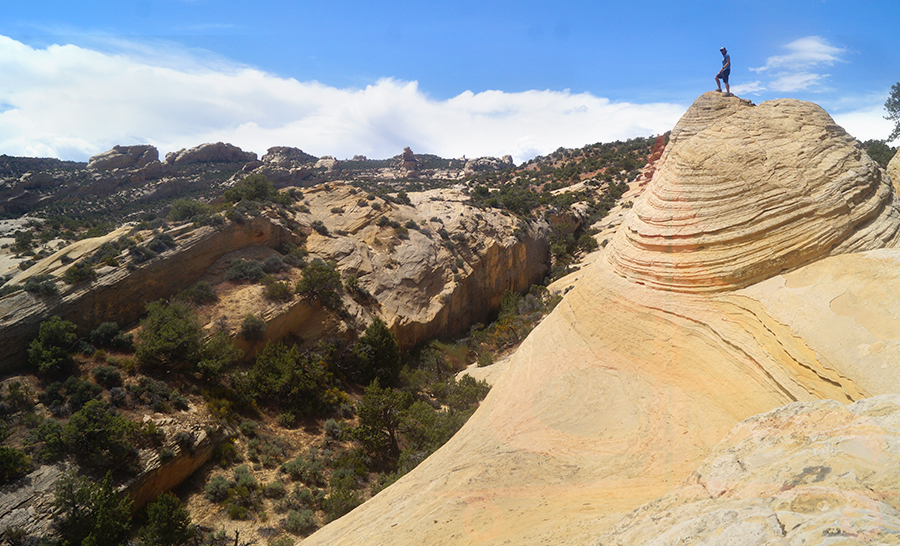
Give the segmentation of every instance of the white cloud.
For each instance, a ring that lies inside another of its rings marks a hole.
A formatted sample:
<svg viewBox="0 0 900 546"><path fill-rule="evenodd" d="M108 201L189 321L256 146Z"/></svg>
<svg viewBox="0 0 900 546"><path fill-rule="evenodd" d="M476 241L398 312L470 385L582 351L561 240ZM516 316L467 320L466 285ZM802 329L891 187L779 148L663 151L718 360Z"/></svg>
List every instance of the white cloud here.
<svg viewBox="0 0 900 546"><path fill-rule="evenodd" d="M672 128L686 107L668 103L641 104L617 103L585 93L576 94L567 91L465 92L448 100L434 100L418 89L417 83L385 79L363 89L337 89L314 81L301 82L246 67L163 48L156 61L145 45L118 48L118 55L69 45L36 49L0 35L0 122L0 154L35 155L81 160L119 144L149 143L159 147L161 154L206 142L225 141L260 154L273 145L295 146L315 155L391 157L407 146L420 153L433 153L447 157L511 154L517 162L564 147L663 133Z"/></svg>
<svg viewBox="0 0 900 546"><path fill-rule="evenodd" d="M802 70L824 65L830 66L837 62L844 62L841 56L848 50L830 45L825 39L817 36L809 36L794 41L784 46L790 52L786 55L769 57L764 67L750 68L751 71L760 72L772 69L793 70Z"/></svg>
<svg viewBox="0 0 900 546"><path fill-rule="evenodd" d="M740 96L751 94L757 95L768 90L763 84L758 80L746 84L732 85L731 89L733 93Z"/></svg>
<svg viewBox="0 0 900 546"><path fill-rule="evenodd" d="M773 56L768 58L765 66L749 69L755 73L773 72L772 80L766 84L759 84L764 89L769 89L779 92L791 92L810 89L820 85L828 78L829 74L819 73L816 69L826 66L831 66L837 62L846 62L841 58L848 50L830 45L826 40L817 36L810 36L793 41L784 47L790 52L785 55Z"/></svg>
<svg viewBox="0 0 900 546"><path fill-rule="evenodd" d="M872 140L880 140L885 138L892 132L894 122L884 119L885 110L882 104L873 104L873 105L838 114L832 116L836 123L842 127L851 135L861 141ZM897 145L895 141L892 145Z"/></svg>

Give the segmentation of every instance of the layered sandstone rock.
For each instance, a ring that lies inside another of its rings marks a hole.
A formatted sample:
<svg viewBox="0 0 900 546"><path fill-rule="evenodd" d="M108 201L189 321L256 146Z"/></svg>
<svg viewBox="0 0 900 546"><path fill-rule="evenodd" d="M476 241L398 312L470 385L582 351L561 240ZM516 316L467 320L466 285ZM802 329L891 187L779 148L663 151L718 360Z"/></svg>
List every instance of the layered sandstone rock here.
<svg viewBox="0 0 900 546"><path fill-rule="evenodd" d="M792 404L742 422L720 442L696 472L665 496L634 511L595 544L599 546L647 546L717 544L752 546L767 544L802 544L811 546L842 543L898 544L900 535L900 395L887 395L859 401L846 407L832 400Z"/></svg>
<svg viewBox="0 0 900 546"><path fill-rule="evenodd" d="M134 168L136 169L144 167L159 160L158 150L153 145L145 145L123 146L116 145L109 151L91 157L87 166L88 169L97 170L109 170L125 168Z"/></svg>
<svg viewBox="0 0 900 546"><path fill-rule="evenodd" d="M257 160L257 155L252 152L245 152L238 147L227 143L218 142L204 144L188 149L182 149L176 152L171 152L166 155L166 162L171 165L203 163L245 163Z"/></svg>
<svg viewBox="0 0 900 546"><path fill-rule="evenodd" d="M700 292L732 289L745 286L829 255L893 246L900 240L900 203L882 171L864 152L857 141L836 125L824 110L814 104L788 99L767 102L755 107L730 107L734 101L714 93L697 102L684 117L693 120L671 141L659 169L612 242L608 255L617 273L633 281L668 290ZM698 104L705 107L701 115L696 112Z"/></svg>
<svg viewBox="0 0 900 546"><path fill-rule="evenodd" d="M900 150L891 160L888 164L886 171L891 180L893 185L895 189L895 193L898 192L898 185L900 185Z"/></svg>

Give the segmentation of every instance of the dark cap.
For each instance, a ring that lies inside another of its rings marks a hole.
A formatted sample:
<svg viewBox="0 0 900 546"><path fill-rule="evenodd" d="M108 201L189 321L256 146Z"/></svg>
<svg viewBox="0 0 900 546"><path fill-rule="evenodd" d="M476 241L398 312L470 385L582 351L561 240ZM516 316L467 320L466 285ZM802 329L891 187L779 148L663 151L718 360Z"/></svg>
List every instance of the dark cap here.
<svg viewBox="0 0 900 546"><path fill-rule="evenodd" d="M724 46L720 48L720 51L727 51L725 47Z"/></svg>

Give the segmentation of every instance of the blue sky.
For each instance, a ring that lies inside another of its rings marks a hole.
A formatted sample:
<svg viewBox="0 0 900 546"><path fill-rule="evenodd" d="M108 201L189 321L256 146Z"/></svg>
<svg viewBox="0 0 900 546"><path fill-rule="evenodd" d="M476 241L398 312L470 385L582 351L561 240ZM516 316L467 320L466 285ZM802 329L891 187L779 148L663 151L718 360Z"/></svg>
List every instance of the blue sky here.
<svg viewBox="0 0 900 546"><path fill-rule="evenodd" d="M900 19L900 2L855 3L827 0L720 2L491 2L291 2L219 0L11 1L0 4L0 153L84 160L117 144L152 143L164 153L210 141L227 141L262 155L270 145L296 146L314 155L391 157L409 145L414 151L451 157L512 154L518 162L565 147L661 133L669 129L697 96L716 87L713 78L722 60L718 48L726 45L733 59L732 84L735 93L756 102L785 97L816 102L859 139L886 138L891 126L882 107L892 84L900 80L900 39L892 29Z"/></svg>

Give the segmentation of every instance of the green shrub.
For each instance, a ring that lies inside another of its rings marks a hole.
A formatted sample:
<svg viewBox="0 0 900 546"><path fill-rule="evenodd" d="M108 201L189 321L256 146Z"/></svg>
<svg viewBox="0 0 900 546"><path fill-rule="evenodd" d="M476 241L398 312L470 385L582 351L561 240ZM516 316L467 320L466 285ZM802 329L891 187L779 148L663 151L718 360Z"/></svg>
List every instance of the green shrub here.
<svg viewBox="0 0 900 546"><path fill-rule="evenodd" d="M305 509L300 511L290 510L284 523L284 528L289 532L295 535L302 535L310 533L318 527L311 510Z"/></svg>
<svg viewBox="0 0 900 546"><path fill-rule="evenodd" d="M242 351L234 346L228 334L221 332L216 332L207 339L201 351L201 358L197 363L196 368L206 381L218 381L220 377L237 363L243 355Z"/></svg>
<svg viewBox="0 0 900 546"><path fill-rule="evenodd" d="M28 355L29 364L35 368L39 374L47 376L60 376L70 373L75 363L70 353L74 350L78 339L76 333L76 326L72 323L56 316L40 324L38 337L29 344Z"/></svg>
<svg viewBox="0 0 900 546"><path fill-rule="evenodd" d="M116 491L109 472L101 482L97 483L86 477L80 477L72 472L67 474L57 482L54 498L54 526L60 534L64 544L100 545L109 545L122 544L131 524L131 512L132 500L126 495L121 495Z"/></svg>
<svg viewBox="0 0 900 546"><path fill-rule="evenodd" d="M263 339L268 324L263 320L251 314L248 314L243 321L240 330L242 336L249 341L258 341Z"/></svg>
<svg viewBox="0 0 900 546"><path fill-rule="evenodd" d="M334 406L337 402L334 391L334 378L327 370L325 362L318 355L303 355L294 347L287 348L282 342L267 345L257 357L254 365L239 381L241 393L263 405L290 410L305 416L318 415Z"/></svg>
<svg viewBox="0 0 900 546"><path fill-rule="evenodd" d="M213 213L213 208L209 205L196 200L182 198L174 200L168 214L168 218L175 222L179 222L193 219L198 216L207 215Z"/></svg>
<svg viewBox="0 0 900 546"><path fill-rule="evenodd" d="M380 380L382 384L389 386L395 385L399 376L401 365L399 345L395 336L380 318L376 318L366 329L364 334L356 344L353 350L354 362L354 375L360 383L367 384L376 379Z"/></svg>
<svg viewBox="0 0 900 546"><path fill-rule="evenodd" d="M277 273L286 269L284 262L281 257L275 256L270 256L263 261L262 266L263 269L266 273L271 274Z"/></svg>
<svg viewBox="0 0 900 546"><path fill-rule="evenodd" d="M166 304L162 302L151 302L147 307L147 315L141 323L142 327L137 345L136 356L141 366L149 368L180 367L191 365L199 362L202 356L202 331L192 311L184 304L177 302Z"/></svg>
<svg viewBox="0 0 900 546"><path fill-rule="evenodd" d="M184 297L196 305L200 305L216 301L217 297L210 283L202 279L183 292Z"/></svg>
<svg viewBox="0 0 900 546"><path fill-rule="evenodd" d="M256 282L263 278L266 274L261 263L257 260L239 259L231 264L225 275L225 279L231 281L241 281Z"/></svg>
<svg viewBox="0 0 900 546"><path fill-rule="evenodd" d="M225 500L228 496L229 490L234 484L222 475L217 475L210 479L204 490L204 495L210 502L219 503Z"/></svg>
<svg viewBox="0 0 900 546"><path fill-rule="evenodd" d="M234 203L244 200L263 202L278 199L278 194L273 185L264 175L258 174L253 174L245 178L239 182L232 188L224 192L224 200Z"/></svg>
<svg viewBox="0 0 900 546"><path fill-rule="evenodd" d="M276 481L266 485L263 492L264 496L268 498L276 499L280 499L284 497L286 493L286 489L284 483L280 481Z"/></svg>
<svg viewBox="0 0 900 546"><path fill-rule="evenodd" d="M326 236L328 235L328 230L322 221L316 220L311 223L311 228L315 231L321 235Z"/></svg>
<svg viewBox="0 0 900 546"><path fill-rule="evenodd" d="M62 439L66 446L86 464L99 468L107 468L127 462L134 455L132 444L136 425L121 415L109 403L99 400L90 400L78 411L70 419L62 428Z"/></svg>
<svg viewBox="0 0 900 546"><path fill-rule="evenodd" d="M62 278L65 283L70 284L78 284L90 281L96 278L96 273L93 268L93 266L85 261L81 261L74 264L65 271Z"/></svg>
<svg viewBox="0 0 900 546"><path fill-rule="evenodd" d="M284 282L275 282L266 286L265 292L265 296L268 300L287 302L293 300L293 291L288 283Z"/></svg>
<svg viewBox="0 0 900 546"><path fill-rule="evenodd" d="M327 308L336 311L343 309L343 304L340 295L343 290L340 275L330 266L320 260L315 260L303 270L301 280L297 282L296 292L306 297L314 298Z"/></svg>
<svg viewBox="0 0 900 546"><path fill-rule="evenodd" d="M23 287L25 291L42 296L53 296L58 295L59 291L56 285L54 276L47 274L43 274L29 278L25 283Z"/></svg>
<svg viewBox="0 0 900 546"><path fill-rule="evenodd" d="M98 385L89 381L84 381L75 376L71 376L63 383L69 402L69 409L74 412L80 410L88 401L96 399L100 397L102 393L102 388Z"/></svg>
<svg viewBox="0 0 900 546"><path fill-rule="evenodd" d="M31 459L26 453L10 447L4 446L0 446L0 483L4 483L22 476L28 473L31 469Z"/></svg>
<svg viewBox="0 0 900 546"><path fill-rule="evenodd" d="M116 322L103 322L89 334L90 341L95 347L110 349L126 352L131 352L134 348L133 335L122 332Z"/></svg>
<svg viewBox="0 0 900 546"><path fill-rule="evenodd" d="M174 494L168 492L161 495L147 507L147 523L137 532L143 546L182 546L190 543L194 535L194 530L189 512Z"/></svg>

